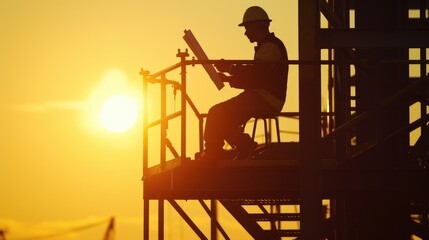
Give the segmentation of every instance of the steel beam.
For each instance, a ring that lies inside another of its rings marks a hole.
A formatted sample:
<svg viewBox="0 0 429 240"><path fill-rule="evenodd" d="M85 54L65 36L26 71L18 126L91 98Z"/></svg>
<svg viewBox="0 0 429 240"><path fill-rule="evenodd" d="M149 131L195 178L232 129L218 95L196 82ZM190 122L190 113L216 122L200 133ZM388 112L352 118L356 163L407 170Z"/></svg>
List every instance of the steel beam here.
<svg viewBox="0 0 429 240"><path fill-rule="evenodd" d="M320 72L320 66L315 64L311 65L299 65L299 103L300 121L299 125L301 146L300 151L299 181L302 219L300 224L301 228L301 234L300 239L309 240L317 240L322 239L322 205L321 182L321 175L320 171L321 165L320 151L321 125L321 95ZM298 0L299 36L299 59L313 61L320 60L320 52L316 40L317 31L320 27L319 6L319 1L315 0Z"/></svg>
<svg viewBox="0 0 429 240"><path fill-rule="evenodd" d="M385 29L357 30L359 29L320 29L317 34L318 43L320 48L414 48L429 47L429 33L428 29L397 29L393 30Z"/></svg>
<svg viewBox="0 0 429 240"><path fill-rule="evenodd" d="M163 172L146 178L144 192L145 202L151 199L298 199L298 168L283 168L276 166L271 168L242 166L231 168L208 167L204 168L196 167L181 167ZM323 179L322 188L323 198L341 199L346 196L366 196L370 193L374 193L383 186L385 192L396 198L405 196L410 200L423 199L429 199L429 189L426 184L429 180L429 171L422 169L409 170L401 169L392 170L382 169L377 170L359 169L340 169L332 168L322 170L321 174ZM277 203L266 203L266 205Z"/></svg>

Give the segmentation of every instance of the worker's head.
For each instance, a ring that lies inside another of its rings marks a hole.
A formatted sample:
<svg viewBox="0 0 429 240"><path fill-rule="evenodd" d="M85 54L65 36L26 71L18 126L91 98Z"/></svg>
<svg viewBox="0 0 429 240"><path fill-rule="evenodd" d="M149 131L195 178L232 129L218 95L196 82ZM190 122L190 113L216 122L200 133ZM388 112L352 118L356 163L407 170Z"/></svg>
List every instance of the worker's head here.
<svg viewBox="0 0 429 240"><path fill-rule="evenodd" d="M239 26L244 26L246 30L245 35L249 38L250 42L258 42L264 39L269 31L269 27L271 20L268 16L264 9L258 6L252 6L247 9L244 14L242 23L239 24Z"/></svg>
<svg viewBox="0 0 429 240"><path fill-rule="evenodd" d="M271 22L271 19L269 19L268 15L265 11L265 10L258 6L251 6L253 7L249 7L245 12L243 16L243 21L237 26L245 26L250 23L255 22L267 22L269 27L269 22Z"/></svg>

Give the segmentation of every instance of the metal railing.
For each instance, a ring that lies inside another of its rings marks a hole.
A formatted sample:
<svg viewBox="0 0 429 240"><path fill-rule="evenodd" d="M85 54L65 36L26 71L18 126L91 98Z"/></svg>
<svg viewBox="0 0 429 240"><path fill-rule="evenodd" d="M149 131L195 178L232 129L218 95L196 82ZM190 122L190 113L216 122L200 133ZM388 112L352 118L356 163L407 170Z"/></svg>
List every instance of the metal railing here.
<svg viewBox="0 0 429 240"><path fill-rule="evenodd" d="M227 62L234 64L250 64L255 62L252 60L189 60L186 59L189 55L187 50L182 52L179 50L177 54L181 61L160 71L152 74L148 71L141 69L140 74L143 78L143 108L148 110L148 84L158 84L161 86L160 97L160 118L149 123L148 111L143 111L143 123L144 127L143 134L143 175L147 176L149 165L149 147L148 143L149 137L149 129L160 125L160 139L161 143L159 167L161 171L165 169L167 160L166 156L167 147L176 159L181 162L188 160L186 151L187 133L186 125L187 123L187 105L191 108L198 121L199 131L199 150L202 151L204 147L203 134L204 121L207 116L207 113L201 113L187 94L187 85L186 68L188 65L193 66L197 65L223 63ZM181 122L180 139L180 151L177 151L167 137L168 122L179 117ZM166 92L167 86L173 86L174 90L181 92L180 106L180 110L167 115L167 94ZM166 74L180 68L180 82L167 79ZM295 118L299 118L299 114L295 112L286 113L282 112L278 117ZM305 61L288 61L287 64L310 64Z"/></svg>

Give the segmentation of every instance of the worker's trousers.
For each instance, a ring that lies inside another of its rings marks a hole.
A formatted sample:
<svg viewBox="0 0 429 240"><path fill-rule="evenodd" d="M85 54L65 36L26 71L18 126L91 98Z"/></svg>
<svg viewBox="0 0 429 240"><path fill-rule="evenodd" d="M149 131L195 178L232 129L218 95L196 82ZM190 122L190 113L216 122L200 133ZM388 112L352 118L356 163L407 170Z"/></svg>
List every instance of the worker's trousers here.
<svg viewBox="0 0 429 240"><path fill-rule="evenodd" d="M215 105L209 109L206 123L204 137L206 149L211 149L215 150L222 149L224 145L224 141L227 141L232 147L239 146L241 139L243 139L244 132L243 125L253 117L263 115L275 115L280 113L269 104L257 93L251 90L245 90L244 92L228 100Z"/></svg>

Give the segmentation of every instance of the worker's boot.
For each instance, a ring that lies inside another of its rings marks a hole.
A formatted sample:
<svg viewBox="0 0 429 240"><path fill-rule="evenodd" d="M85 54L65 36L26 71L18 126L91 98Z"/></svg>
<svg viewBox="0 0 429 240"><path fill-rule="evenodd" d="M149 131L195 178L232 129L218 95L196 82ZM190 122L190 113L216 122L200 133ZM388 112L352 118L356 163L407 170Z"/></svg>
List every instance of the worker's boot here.
<svg viewBox="0 0 429 240"><path fill-rule="evenodd" d="M235 150L218 149L208 148L201 153L197 157L197 153L195 159L203 160L207 161L222 160L231 160L235 158L236 157L236 153Z"/></svg>
<svg viewBox="0 0 429 240"><path fill-rule="evenodd" d="M254 151L258 146L258 143L253 140L248 134L243 134L237 141L235 145L236 146L235 151L236 149L236 155L235 160L243 160L251 158Z"/></svg>

